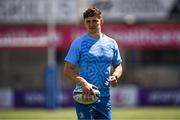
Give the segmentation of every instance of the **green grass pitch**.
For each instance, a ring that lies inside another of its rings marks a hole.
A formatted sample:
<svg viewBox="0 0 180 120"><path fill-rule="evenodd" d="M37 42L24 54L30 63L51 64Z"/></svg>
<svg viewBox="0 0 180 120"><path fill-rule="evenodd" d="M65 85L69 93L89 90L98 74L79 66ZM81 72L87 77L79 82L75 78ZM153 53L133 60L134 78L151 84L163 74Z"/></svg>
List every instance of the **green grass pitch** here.
<svg viewBox="0 0 180 120"><path fill-rule="evenodd" d="M120 107L118 108L113 108L113 119L111 120L180 120L180 107L138 107L132 108L124 107ZM76 120L76 114L74 108L60 108L55 110L39 109L0 109L0 120Z"/></svg>

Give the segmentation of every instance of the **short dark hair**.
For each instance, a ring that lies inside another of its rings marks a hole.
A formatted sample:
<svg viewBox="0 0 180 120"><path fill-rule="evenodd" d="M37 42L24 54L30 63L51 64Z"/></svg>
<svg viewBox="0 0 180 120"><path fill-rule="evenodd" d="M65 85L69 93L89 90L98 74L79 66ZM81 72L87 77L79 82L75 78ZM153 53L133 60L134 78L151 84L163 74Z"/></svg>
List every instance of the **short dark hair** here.
<svg viewBox="0 0 180 120"><path fill-rule="evenodd" d="M83 18L85 19L89 17L92 17L97 16L98 18L102 18L102 15L100 9L99 9L95 7L91 7L87 9L83 14Z"/></svg>

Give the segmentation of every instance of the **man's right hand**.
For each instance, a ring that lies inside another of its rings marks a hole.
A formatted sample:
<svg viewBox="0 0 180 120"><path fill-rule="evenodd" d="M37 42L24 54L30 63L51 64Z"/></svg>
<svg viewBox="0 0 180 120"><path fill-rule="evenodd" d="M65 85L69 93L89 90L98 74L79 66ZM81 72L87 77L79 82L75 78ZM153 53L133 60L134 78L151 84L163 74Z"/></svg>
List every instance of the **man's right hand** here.
<svg viewBox="0 0 180 120"><path fill-rule="evenodd" d="M87 82L85 82L82 84L81 84L83 91L83 100L85 101L89 101L93 100L96 96L95 91L94 93L94 89L98 89L95 85L91 84L86 81Z"/></svg>

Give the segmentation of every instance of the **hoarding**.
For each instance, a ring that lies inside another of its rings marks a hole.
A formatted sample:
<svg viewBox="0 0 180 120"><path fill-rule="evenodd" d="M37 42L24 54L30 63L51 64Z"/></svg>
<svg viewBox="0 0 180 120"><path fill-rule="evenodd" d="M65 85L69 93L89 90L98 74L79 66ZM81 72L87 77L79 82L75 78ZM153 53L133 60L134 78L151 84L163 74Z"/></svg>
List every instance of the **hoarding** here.
<svg viewBox="0 0 180 120"><path fill-rule="evenodd" d="M166 104L166 106L170 105L179 106L180 104L180 89L178 88L153 88L155 89L151 88L147 89L148 88L141 88L139 91L139 105L144 106L150 105L153 106L151 105L158 106L163 106L161 105L165 106Z"/></svg>
<svg viewBox="0 0 180 120"><path fill-rule="evenodd" d="M132 25L120 24L108 24L104 26L103 27L103 33L115 39L120 47L125 48L133 48L154 49L175 49L180 48L180 24L176 23L177 24L136 24ZM4 26L0 28L0 48L12 48L12 47L16 48L20 47L27 48L31 47L32 48L40 48L47 47L49 44L48 39L48 35L47 26L30 25L24 25L20 26L16 25L18 26ZM55 42L57 49L68 49L72 41L77 38L82 34L86 31L85 30L83 26L77 25L57 25L55 29L56 40Z"/></svg>

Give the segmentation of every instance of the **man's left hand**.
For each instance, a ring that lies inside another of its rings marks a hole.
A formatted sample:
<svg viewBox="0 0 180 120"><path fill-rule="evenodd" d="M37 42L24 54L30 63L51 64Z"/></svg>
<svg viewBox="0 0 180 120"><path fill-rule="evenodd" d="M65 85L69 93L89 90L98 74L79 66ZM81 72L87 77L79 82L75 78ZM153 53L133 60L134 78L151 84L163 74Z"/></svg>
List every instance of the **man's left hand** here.
<svg viewBox="0 0 180 120"><path fill-rule="evenodd" d="M109 76L109 80L110 84L112 87L116 87L118 84L117 78L114 76Z"/></svg>

